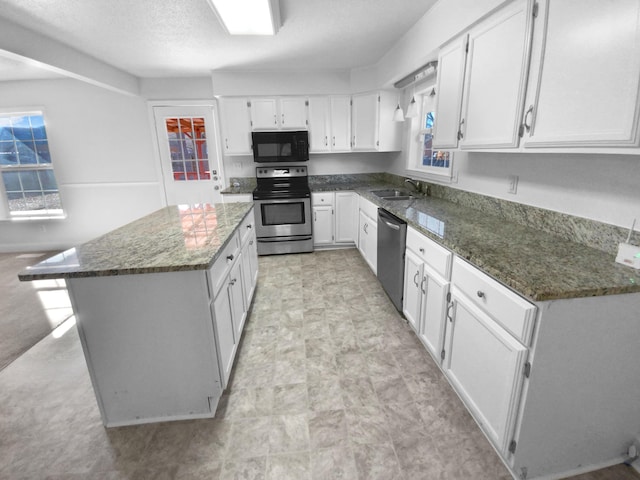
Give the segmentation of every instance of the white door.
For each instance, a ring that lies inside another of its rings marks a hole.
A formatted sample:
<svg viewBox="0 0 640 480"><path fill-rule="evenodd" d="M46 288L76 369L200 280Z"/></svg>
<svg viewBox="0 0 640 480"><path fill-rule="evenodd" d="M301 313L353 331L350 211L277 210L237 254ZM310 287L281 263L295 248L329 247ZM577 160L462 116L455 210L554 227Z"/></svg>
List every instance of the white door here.
<svg viewBox="0 0 640 480"><path fill-rule="evenodd" d="M415 331L419 331L419 327L422 308L421 309L423 296L421 291L422 273L422 260L409 250L407 250L405 256L404 298L403 313L410 324Z"/></svg>
<svg viewBox="0 0 640 480"><path fill-rule="evenodd" d="M201 106L156 106L153 109L167 205L181 204L222 203L223 175L219 153L212 104Z"/></svg>
<svg viewBox="0 0 640 480"><path fill-rule="evenodd" d="M351 96L332 96L330 99L331 121L331 147L332 151L351 151Z"/></svg>
<svg viewBox="0 0 640 480"><path fill-rule="evenodd" d="M378 92L373 93L361 94L353 96L352 115L352 122L353 150L377 150L379 111L378 106Z"/></svg>
<svg viewBox="0 0 640 480"><path fill-rule="evenodd" d="M313 229L314 245L328 245L333 243L333 206L313 206Z"/></svg>
<svg viewBox="0 0 640 480"><path fill-rule="evenodd" d="M358 204L359 196L354 192L336 192L335 197L335 243L356 243L358 234Z"/></svg>
<svg viewBox="0 0 640 480"><path fill-rule="evenodd" d="M445 316L447 307L446 297L449 290L449 282L448 282L431 270L429 266L425 265L421 285L420 287L424 296L422 308L422 323L419 334L423 342L435 358L440 358L440 354L444 340L444 329L446 320Z"/></svg>

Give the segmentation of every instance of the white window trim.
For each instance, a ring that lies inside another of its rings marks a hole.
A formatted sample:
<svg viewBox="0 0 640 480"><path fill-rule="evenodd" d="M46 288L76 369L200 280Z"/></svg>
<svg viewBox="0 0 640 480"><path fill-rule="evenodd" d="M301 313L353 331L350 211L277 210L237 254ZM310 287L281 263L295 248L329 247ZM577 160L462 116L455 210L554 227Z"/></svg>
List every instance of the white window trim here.
<svg viewBox="0 0 640 480"><path fill-rule="evenodd" d="M0 178L0 222L17 222L65 219L67 217L65 208L61 209L49 210L50 213L44 213L39 211L11 212L9 208L8 198L4 184ZM45 108L41 106L29 106L27 107L0 107L0 115L25 115L36 113L46 117L45 112ZM28 169L31 167L12 167L6 168L0 167L0 171L9 171L13 168ZM31 168L36 170L43 169L51 169L55 172L52 160L51 167L44 168L36 166ZM56 177L56 182L58 186L58 193L62 198L60 184ZM47 142L51 151L50 144L49 133L47 133Z"/></svg>
<svg viewBox="0 0 640 480"><path fill-rule="evenodd" d="M422 134L429 133L431 129L420 129L425 114L423 111L423 96L431 91L436 85L429 85L418 90L412 94L420 98L416 100L419 104L419 116L410 119L408 153L406 157L406 171L413 177L426 180L434 181L438 183L452 183L454 174L454 152L450 152L450 162L448 168L424 166L421 166L422 158Z"/></svg>

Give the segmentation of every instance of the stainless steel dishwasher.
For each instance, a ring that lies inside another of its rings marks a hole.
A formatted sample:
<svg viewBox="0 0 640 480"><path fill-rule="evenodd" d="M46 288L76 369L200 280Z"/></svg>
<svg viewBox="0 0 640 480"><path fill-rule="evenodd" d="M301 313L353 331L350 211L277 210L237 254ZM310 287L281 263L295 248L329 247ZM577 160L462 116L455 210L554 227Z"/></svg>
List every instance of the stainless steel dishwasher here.
<svg viewBox="0 0 640 480"><path fill-rule="evenodd" d="M404 273L404 258L406 239L406 230L407 226L405 222L382 208L378 208L378 226L377 230L378 234L377 253L377 276L387 294L397 309L402 312Z"/></svg>

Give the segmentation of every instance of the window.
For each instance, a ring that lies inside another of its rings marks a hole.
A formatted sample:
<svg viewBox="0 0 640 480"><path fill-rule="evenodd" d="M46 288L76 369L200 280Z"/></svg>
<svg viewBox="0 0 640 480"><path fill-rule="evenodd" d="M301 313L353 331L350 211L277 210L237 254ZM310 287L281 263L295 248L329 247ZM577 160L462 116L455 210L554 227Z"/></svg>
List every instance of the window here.
<svg viewBox="0 0 640 480"><path fill-rule="evenodd" d="M430 175L436 175L450 177L453 163L452 152L433 149L432 144L433 139L432 130L434 125L437 120L435 110L436 101L435 90L432 86L423 91L415 93L415 96L420 107L420 112L418 117L412 119L411 131L412 133L411 137L417 140L415 144L411 146L410 151L408 168L412 170Z"/></svg>
<svg viewBox="0 0 640 480"><path fill-rule="evenodd" d="M204 118L192 117L194 118L169 118L165 120L169 144L173 177L175 181L192 180L206 180L210 179L209 165Z"/></svg>
<svg viewBox="0 0 640 480"><path fill-rule="evenodd" d="M11 218L49 216L60 216L63 212L57 183L54 174L49 148L44 119L42 112L26 112L22 113L0 114L0 172L2 176L2 186L6 195L8 213Z"/></svg>

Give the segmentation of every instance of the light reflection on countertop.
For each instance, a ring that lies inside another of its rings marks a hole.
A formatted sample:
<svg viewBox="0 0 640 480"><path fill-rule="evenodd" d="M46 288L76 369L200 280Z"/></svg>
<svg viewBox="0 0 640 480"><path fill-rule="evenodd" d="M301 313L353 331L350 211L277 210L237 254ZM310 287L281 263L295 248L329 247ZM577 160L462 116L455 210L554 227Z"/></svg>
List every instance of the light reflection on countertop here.
<svg viewBox="0 0 640 480"><path fill-rule="evenodd" d="M253 202L238 202L240 203L168 206L81 245L70 249L24 270L19 275L20 280L26 281L55 278L71 278L197 270L208 268L231 237L236 229L253 208Z"/></svg>

